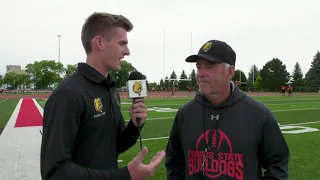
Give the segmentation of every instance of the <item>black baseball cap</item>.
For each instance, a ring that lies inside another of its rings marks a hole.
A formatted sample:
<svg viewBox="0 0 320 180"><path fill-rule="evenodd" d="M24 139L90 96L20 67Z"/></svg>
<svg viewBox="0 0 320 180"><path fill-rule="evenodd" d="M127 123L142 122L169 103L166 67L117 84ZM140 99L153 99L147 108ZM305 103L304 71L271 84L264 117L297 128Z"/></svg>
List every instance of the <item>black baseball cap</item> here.
<svg viewBox="0 0 320 180"><path fill-rule="evenodd" d="M198 54L187 57L185 61L188 62L197 62L198 58L202 58L212 62L223 63L227 63L231 65L235 65L236 59L236 54L232 48L225 42L217 40L210 40L203 45L198 52Z"/></svg>

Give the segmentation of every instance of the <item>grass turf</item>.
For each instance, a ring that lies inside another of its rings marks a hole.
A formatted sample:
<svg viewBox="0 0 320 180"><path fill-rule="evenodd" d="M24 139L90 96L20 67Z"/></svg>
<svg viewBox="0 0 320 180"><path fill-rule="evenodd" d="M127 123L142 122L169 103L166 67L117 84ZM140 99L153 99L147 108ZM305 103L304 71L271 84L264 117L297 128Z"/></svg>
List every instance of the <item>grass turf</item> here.
<svg viewBox="0 0 320 180"><path fill-rule="evenodd" d="M148 119L142 131L143 145L148 147L149 153L144 162L148 163L156 152L165 149L172 124L177 109L190 100L190 98L166 98L161 99L147 99L146 104L149 109L148 112ZM320 131L297 134L290 134L284 133L286 139L289 146L291 155L290 160L289 172L291 180L305 179L314 180L318 179L320 176L318 169L320 166L320 143L319 139ZM253 97L256 99L263 102L272 110L276 117L278 122L282 125L301 123L320 121L320 96L299 96L297 97ZM4 126L7 120L8 120L18 101L19 100L10 99L0 104L0 128ZM118 164L124 166L134 157L139 153L139 141L133 147L126 152L120 155L119 158L124 161ZM122 110L125 120L129 120L129 110L131 103L131 99L122 99ZM166 179L165 176L164 162L162 164L151 179L160 180ZM320 129L320 122L314 123L299 125L305 127L312 127ZM36 99L43 108L45 101L41 99ZM295 130L298 128L290 129L291 130Z"/></svg>

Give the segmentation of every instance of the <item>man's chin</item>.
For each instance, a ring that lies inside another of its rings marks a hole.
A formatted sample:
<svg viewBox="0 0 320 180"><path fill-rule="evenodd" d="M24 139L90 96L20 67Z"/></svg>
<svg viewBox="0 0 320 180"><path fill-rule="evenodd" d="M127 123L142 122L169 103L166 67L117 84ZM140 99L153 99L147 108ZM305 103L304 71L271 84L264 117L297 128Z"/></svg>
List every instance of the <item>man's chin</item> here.
<svg viewBox="0 0 320 180"><path fill-rule="evenodd" d="M205 95L210 93L209 92L207 89L199 88L199 92Z"/></svg>
<svg viewBox="0 0 320 180"><path fill-rule="evenodd" d="M114 67L110 70L115 71L119 71L121 68L121 66L116 66L118 67Z"/></svg>

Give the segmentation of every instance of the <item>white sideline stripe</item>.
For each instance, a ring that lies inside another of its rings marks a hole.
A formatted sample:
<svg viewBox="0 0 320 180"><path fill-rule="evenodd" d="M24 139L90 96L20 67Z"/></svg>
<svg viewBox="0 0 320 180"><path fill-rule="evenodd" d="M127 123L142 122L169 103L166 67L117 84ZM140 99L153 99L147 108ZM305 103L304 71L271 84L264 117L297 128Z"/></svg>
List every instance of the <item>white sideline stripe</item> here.
<svg viewBox="0 0 320 180"><path fill-rule="evenodd" d="M38 130L43 128L41 127L32 127L14 128L15 123L19 113L21 106L22 100L21 98L12 114L9 120L0 137L0 169L1 179L24 179L41 180L40 169L39 171L40 163L40 157L41 135Z"/></svg>
<svg viewBox="0 0 320 180"><path fill-rule="evenodd" d="M19 113L22 102L23 99L20 99L15 108L4 129L0 137L0 140L2 136L8 128L14 128L16 122L17 116L18 118L18 113ZM1 145L0 147L2 147Z"/></svg>
<svg viewBox="0 0 320 180"><path fill-rule="evenodd" d="M1 101L0 100L0 104L8 100L9 99L5 99Z"/></svg>
<svg viewBox="0 0 320 180"><path fill-rule="evenodd" d="M37 108L41 114L42 117L43 115L43 109L39 103L33 98L34 99L32 99Z"/></svg>
<svg viewBox="0 0 320 180"><path fill-rule="evenodd" d="M314 121L310 122L300 123L291 124L279 125L282 126L287 126L300 125L313 124L320 123L320 121ZM166 136L168 137L162 137L152 138L142 139L142 141L147 141L156 140L167 139L170 137ZM139 139L138 141L140 141Z"/></svg>

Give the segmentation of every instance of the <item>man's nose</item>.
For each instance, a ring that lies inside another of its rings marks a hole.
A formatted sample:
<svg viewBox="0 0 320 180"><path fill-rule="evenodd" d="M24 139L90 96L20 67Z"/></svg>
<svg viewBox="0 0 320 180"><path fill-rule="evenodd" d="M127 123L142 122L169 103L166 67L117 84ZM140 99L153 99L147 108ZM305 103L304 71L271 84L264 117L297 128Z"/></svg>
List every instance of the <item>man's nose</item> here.
<svg viewBox="0 0 320 180"><path fill-rule="evenodd" d="M124 53L127 57L128 56L130 55L130 51L128 47L126 45L126 48L124 49Z"/></svg>
<svg viewBox="0 0 320 180"><path fill-rule="evenodd" d="M198 75L201 76L206 76L206 71L204 69L200 68L198 70Z"/></svg>

